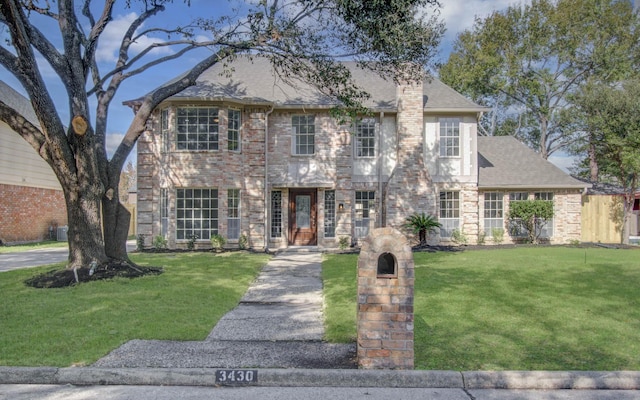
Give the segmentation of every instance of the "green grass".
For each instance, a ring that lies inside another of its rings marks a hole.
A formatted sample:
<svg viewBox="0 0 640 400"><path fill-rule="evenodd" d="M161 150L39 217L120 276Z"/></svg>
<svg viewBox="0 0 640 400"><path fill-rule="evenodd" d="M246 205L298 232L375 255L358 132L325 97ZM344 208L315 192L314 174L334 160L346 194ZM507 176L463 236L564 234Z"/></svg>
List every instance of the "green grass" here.
<svg viewBox="0 0 640 400"><path fill-rule="evenodd" d="M43 241L41 242L29 243L25 244L0 246L0 254L9 253L21 252L26 251L47 248L54 248L67 247L68 243L65 241Z"/></svg>
<svg viewBox="0 0 640 400"><path fill-rule="evenodd" d="M51 266L5 272L0 274L0 291L2 298L0 309L0 366L55 366L88 365L127 341L133 339L184 340L203 340L222 316L236 305L259 270L268 261L268 256L245 253L227 253L219 255L208 253L178 253L174 254L132 254L132 259L142 265L164 266L164 273L158 276L93 282L63 289L36 289L25 286L22 281L32 276L56 268L61 268L62 264Z"/></svg>
<svg viewBox="0 0 640 400"><path fill-rule="evenodd" d="M416 272L414 329L415 333L415 366L420 369L464 370L640 370L640 251L591 248L540 247L502 250L482 250L453 253L414 253ZM327 338L334 341L352 341L355 334L355 283L357 255L330 255L324 263L325 291L327 306Z"/></svg>

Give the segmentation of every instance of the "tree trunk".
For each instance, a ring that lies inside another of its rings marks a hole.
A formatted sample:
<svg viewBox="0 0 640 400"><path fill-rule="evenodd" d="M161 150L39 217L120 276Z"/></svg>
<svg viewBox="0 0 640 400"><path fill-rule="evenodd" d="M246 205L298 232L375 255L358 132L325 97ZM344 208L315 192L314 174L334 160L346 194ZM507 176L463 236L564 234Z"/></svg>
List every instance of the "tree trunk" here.
<svg viewBox="0 0 640 400"><path fill-rule="evenodd" d="M107 261L102 233L100 229L100 204L99 200L90 195L74 193L64 189L68 219L68 227L69 261L67 267L71 269L78 268L89 268L92 261L100 264Z"/></svg>
<svg viewBox="0 0 640 400"><path fill-rule="evenodd" d="M419 241L421 246L427 245L426 244L426 230L424 229L420 229L419 232Z"/></svg>
<svg viewBox="0 0 640 400"><path fill-rule="evenodd" d="M596 151L596 145L593 140L589 143L589 147L588 154L589 158L590 180L593 182L598 182L599 170Z"/></svg>
<svg viewBox="0 0 640 400"><path fill-rule="evenodd" d="M543 159L547 160L549 155L548 150L547 144L548 128L548 120L543 116L540 120L540 137L539 146L540 154Z"/></svg>
<svg viewBox="0 0 640 400"><path fill-rule="evenodd" d="M118 195L114 195L111 199L105 196L102 201L103 213L103 226L105 245L105 253L108 258L123 261L129 261L127 252L126 243L128 236L131 214L119 201Z"/></svg>

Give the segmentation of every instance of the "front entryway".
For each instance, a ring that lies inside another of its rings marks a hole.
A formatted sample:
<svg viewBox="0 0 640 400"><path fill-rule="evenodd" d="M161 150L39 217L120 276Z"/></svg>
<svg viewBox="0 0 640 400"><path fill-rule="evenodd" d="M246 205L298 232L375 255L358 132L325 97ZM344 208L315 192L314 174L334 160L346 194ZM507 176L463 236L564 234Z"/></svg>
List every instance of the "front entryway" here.
<svg viewBox="0 0 640 400"><path fill-rule="evenodd" d="M289 245L310 246L317 245L317 208L316 203L317 193L316 189L298 189L294 190L290 190L289 197Z"/></svg>

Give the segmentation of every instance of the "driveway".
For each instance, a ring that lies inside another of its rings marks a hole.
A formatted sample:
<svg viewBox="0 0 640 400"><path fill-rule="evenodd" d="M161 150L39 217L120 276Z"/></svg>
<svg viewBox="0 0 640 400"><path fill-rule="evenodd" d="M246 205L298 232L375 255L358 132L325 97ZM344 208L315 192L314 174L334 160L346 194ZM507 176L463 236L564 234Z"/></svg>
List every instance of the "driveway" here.
<svg viewBox="0 0 640 400"><path fill-rule="evenodd" d="M49 248L10 253L0 254L0 272L3 272L21 268L27 268L50 264L64 262L68 259L68 247L62 247L60 248ZM128 241L127 244L128 251L131 251L135 249L135 241Z"/></svg>

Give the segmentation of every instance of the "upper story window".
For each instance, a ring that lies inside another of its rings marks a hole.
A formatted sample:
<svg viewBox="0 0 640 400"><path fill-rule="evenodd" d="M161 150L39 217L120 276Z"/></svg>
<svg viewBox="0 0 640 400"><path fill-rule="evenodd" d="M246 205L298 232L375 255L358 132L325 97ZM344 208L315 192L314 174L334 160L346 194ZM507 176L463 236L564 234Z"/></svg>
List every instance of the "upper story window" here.
<svg viewBox="0 0 640 400"><path fill-rule="evenodd" d="M178 150L217 150L219 139L219 117L217 108L203 107L179 107L177 110L177 119L176 121L177 135L176 145Z"/></svg>
<svg viewBox="0 0 640 400"><path fill-rule="evenodd" d="M457 118L439 118L440 132L439 137L440 157L456 157L460 156L460 120Z"/></svg>
<svg viewBox="0 0 640 400"><path fill-rule="evenodd" d="M228 150L233 151L240 151L240 137L241 115L240 110L230 109L228 111L227 141L227 146Z"/></svg>
<svg viewBox="0 0 640 400"><path fill-rule="evenodd" d="M356 126L356 136L355 140L356 148L356 157L361 158L370 158L375 157L375 134L376 120L372 118L368 118L357 121Z"/></svg>
<svg viewBox="0 0 640 400"><path fill-rule="evenodd" d="M294 115L292 118L292 134L293 142L292 149L294 155L313 155L315 152L315 115Z"/></svg>

